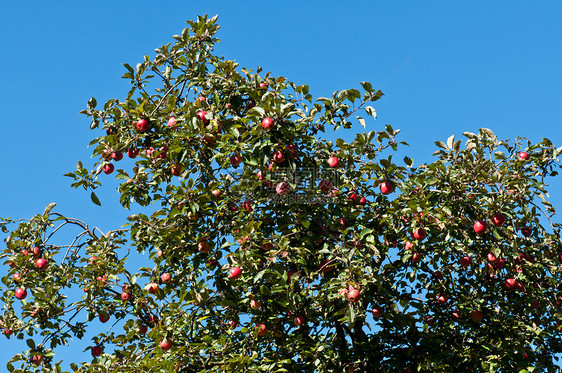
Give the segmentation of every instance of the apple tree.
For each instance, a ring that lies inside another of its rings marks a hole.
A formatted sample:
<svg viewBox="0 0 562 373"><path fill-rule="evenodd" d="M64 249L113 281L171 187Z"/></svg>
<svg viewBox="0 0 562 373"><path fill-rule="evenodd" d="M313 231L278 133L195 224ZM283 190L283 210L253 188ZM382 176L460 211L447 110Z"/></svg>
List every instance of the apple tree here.
<svg viewBox="0 0 562 373"><path fill-rule="evenodd" d="M537 144L521 138L503 142L489 128L438 142L433 163L416 166L409 156L392 157L408 149L390 125L362 132L356 126L375 127L376 112L372 105L384 95L364 81L359 89L340 90L329 97L312 98L307 85L298 85L280 76L249 70L213 53L218 29L217 17L189 21L186 30L134 67L126 64L123 78L132 83L127 98L111 99L99 107L92 97L83 113L91 118L93 164L89 170L79 161L75 171L68 173L73 187L86 189L94 203L101 204L95 192L105 178L118 178L121 205L132 212L124 226L105 232L55 212L54 204L30 219L1 219L1 229L8 234L0 256L8 274L2 278L0 325L5 338L26 339L29 348L8 361L8 371L63 371L54 351L68 344L91 352L92 360L66 362L74 371L219 372L433 372L454 371L499 372L555 371L558 353L562 352L562 245L554 208L548 201L546 177L557 175L559 150L547 138ZM346 139L328 140L334 130L347 131ZM134 255L143 256L146 268L132 265ZM64 230L73 233L67 243L55 238Z"/></svg>

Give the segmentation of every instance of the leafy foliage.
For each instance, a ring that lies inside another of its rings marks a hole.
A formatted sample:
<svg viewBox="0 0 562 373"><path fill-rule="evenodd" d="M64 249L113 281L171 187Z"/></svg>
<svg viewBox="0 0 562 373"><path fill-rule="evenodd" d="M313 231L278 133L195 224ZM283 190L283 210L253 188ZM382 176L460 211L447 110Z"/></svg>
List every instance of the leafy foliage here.
<svg viewBox="0 0 562 373"><path fill-rule="evenodd" d="M54 205L29 220L2 219L2 229L10 233L1 256L11 268L3 281L1 325L7 337L27 338L29 349L9 360L8 371L61 370L52 350L84 335L96 319L111 319L84 348L92 350L92 362L71 362L75 371L250 371L254 372L341 371L393 372L400 371L553 371L555 354L562 351L560 325L562 317L560 225L554 222L555 208L547 201L546 176L556 176L560 152L547 138L535 145L524 139L509 142L498 139L490 129L464 134L464 143L452 136L445 142L437 141L436 162L415 167L409 156L396 164L392 156L403 143L396 139L399 132L387 124L383 130L358 133L353 141L323 139L322 133L355 125L371 126L362 116L377 118L372 103L383 96L367 82L361 82L362 90L348 89L314 100L308 86L238 67L238 63L214 55L218 17L189 20L187 29L135 67L124 64L131 89L125 100L111 99L100 108L92 97L83 113L92 118L91 129L102 134L91 141L97 162L91 171L78 162L76 172L69 172L74 187L90 190L93 203L101 203L93 190L100 186L99 175L116 173L123 208L138 210L122 228L103 233L81 221L52 212ZM75 227L81 231L68 246L52 243L55 233ZM133 269L128 263L130 246L146 257L147 267ZM31 293L15 300L17 287ZM45 269L38 264L40 258L48 260Z"/></svg>

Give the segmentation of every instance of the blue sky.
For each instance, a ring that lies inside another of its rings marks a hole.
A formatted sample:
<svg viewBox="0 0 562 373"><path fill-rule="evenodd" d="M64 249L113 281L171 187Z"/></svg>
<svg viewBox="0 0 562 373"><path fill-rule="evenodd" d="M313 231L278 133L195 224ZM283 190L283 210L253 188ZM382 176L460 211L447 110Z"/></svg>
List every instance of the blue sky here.
<svg viewBox="0 0 562 373"><path fill-rule="evenodd" d="M106 182L100 196L104 207L93 206L86 192L69 188L70 180L61 175L73 169L78 160L88 160L91 153L86 147L92 137L87 117L78 115L92 95L102 102L112 97L123 98L130 86L120 77L124 71L122 63L134 65L185 27L185 21L206 13L219 16L221 44L216 51L250 69L257 66L300 84L308 84L314 96L326 96L337 90L360 87L359 81L371 81L375 88L384 90L385 97L376 103L377 121L368 122L368 129L377 130L387 123L402 130L401 139L410 143L409 153L418 163L430 161L435 141L483 127L491 128L500 138L511 139L520 136L536 141L545 137L562 147L562 93L562 24L559 20L562 9L561 2L494 1L449 2L445 1L393 2L389 1L323 2L285 1L281 2L183 1L88 2L68 1L46 2L3 2L0 13L1 50L0 67L1 158L0 216L27 217L42 211L49 202L57 202L57 212L82 219L104 230L119 227L130 212L120 209L114 182ZM551 180L551 200L555 206L562 206L562 180ZM16 351L2 343L0 366Z"/></svg>

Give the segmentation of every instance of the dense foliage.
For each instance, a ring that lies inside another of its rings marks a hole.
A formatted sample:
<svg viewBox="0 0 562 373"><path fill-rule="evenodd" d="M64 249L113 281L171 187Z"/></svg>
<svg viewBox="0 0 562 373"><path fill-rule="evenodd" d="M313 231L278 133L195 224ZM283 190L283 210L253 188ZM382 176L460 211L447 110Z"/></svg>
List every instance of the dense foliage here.
<svg viewBox="0 0 562 373"><path fill-rule="evenodd" d="M154 58L147 57L134 68L124 64L131 89L125 100L111 99L100 108L92 97L83 113L92 118L94 169L89 171L79 161L76 171L68 173L74 187L88 190L94 203L101 204L94 192L103 178L117 176L122 206L135 212L124 226L108 233L53 212L54 204L30 220L2 219L2 230L10 233L0 257L10 272L3 278L0 323L6 338L27 338L29 349L8 362L9 371L61 371L52 349L71 342L91 351L92 361L70 364L75 371L187 372L202 371L271 372L328 371L383 372L474 371L478 372L553 371L555 356L562 351L561 226L554 222L555 208L548 203L545 177L557 175L559 153L547 138L535 145L524 139L500 141L489 128L465 135L464 143L452 136L445 142L437 141L436 161L415 167L409 156L397 163L391 155L407 149L396 138L399 132L386 125L384 129L356 134L353 141L327 141L333 130L369 125L377 114L372 106L383 94L364 81L361 88L335 92L332 97L314 99L306 85L239 67L236 62L213 55L217 30L216 18L199 17L169 44L159 47ZM79 230L66 245L54 240L64 229ZM144 256L146 267L131 268L131 249ZM95 335L92 341L76 341L86 333Z"/></svg>

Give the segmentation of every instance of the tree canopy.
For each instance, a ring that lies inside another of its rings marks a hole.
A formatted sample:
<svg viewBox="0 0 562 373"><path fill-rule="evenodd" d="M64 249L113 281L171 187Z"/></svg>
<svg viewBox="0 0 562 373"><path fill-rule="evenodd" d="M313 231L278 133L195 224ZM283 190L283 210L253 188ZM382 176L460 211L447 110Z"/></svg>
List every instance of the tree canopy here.
<svg viewBox="0 0 562 373"><path fill-rule="evenodd" d="M553 371L562 348L562 244L554 207L548 201L546 177L557 175L561 150L545 139L535 144L526 139L500 140L489 128L436 142L435 161L415 166L412 157L392 157L409 149L388 123L374 132L376 112L373 106L384 94L363 81L360 88L337 91L330 97L313 98L307 85L298 85L283 77L239 67L236 62L213 54L218 32L217 17L191 20L181 34L133 67L126 63L123 78L132 83L127 98L109 100L100 107L92 97L83 113L92 119L94 165L91 171L80 162L70 176L73 188L85 188L96 205L101 203L95 192L104 178L118 178L121 206L134 212L123 226L107 232L56 212L53 204L31 219L2 218L0 225L9 236L0 257L9 270L2 282L0 325L6 338L26 339L29 349L10 359L8 371L62 371L54 349L72 341L91 351L92 361L71 363L73 371L213 372L218 371L269 372L430 372L455 371L500 372ZM352 130L353 141L330 140L334 130ZM66 245L55 241L60 231L80 230ZM131 250L146 258L146 267L133 268L130 263ZM76 339L94 333L91 341Z"/></svg>

